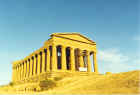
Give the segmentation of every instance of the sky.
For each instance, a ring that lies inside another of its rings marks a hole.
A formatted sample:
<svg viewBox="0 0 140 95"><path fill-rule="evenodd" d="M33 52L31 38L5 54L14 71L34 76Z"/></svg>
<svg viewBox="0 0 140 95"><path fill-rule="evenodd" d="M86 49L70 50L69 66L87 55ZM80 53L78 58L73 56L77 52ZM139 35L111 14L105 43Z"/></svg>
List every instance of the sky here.
<svg viewBox="0 0 140 95"><path fill-rule="evenodd" d="M42 46L46 40L50 38L50 34L58 32L77 32L87 37L96 42L97 46L97 58L99 71L100 73L111 72L116 73L121 72L125 72L135 70L140 70L140 53L139 46L140 42L139 15L140 14L139 9L139 0L0 0L0 60L0 85L10 83L12 76L12 61L23 59L23 58Z"/></svg>

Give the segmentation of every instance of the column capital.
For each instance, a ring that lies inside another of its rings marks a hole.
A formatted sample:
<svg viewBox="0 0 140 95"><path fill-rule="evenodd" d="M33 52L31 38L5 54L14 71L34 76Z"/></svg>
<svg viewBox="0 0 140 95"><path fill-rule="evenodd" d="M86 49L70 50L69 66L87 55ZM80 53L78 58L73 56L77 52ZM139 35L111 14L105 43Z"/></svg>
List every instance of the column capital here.
<svg viewBox="0 0 140 95"><path fill-rule="evenodd" d="M70 47L70 50L74 50L76 48L74 47Z"/></svg>
<svg viewBox="0 0 140 95"><path fill-rule="evenodd" d="M57 44L52 43L54 44L50 45L51 46L57 46Z"/></svg>
<svg viewBox="0 0 140 95"><path fill-rule="evenodd" d="M90 51L86 51L86 54L89 55L90 55Z"/></svg>
<svg viewBox="0 0 140 95"><path fill-rule="evenodd" d="M66 48L68 46L62 45L61 46L62 48Z"/></svg>

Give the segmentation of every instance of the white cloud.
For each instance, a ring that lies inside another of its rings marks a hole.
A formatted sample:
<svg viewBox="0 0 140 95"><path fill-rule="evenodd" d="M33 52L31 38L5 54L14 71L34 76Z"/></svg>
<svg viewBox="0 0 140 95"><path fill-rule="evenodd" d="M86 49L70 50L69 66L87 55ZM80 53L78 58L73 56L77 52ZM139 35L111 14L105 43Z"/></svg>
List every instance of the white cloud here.
<svg viewBox="0 0 140 95"><path fill-rule="evenodd" d="M119 49L108 49L106 50L99 50L97 57L98 57L99 69L101 72L121 72L128 71L132 70L139 69L140 65L140 62L139 64L140 60L139 61L138 57L135 57L135 59L132 58L134 57L128 56L119 51Z"/></svg>
<svg viewBox="0 0 140 95"><path fill-rule="evenodd" d="M124 62L128 61L128 57L119 52L119 50L115 49L107 49L109 50L105 50L101 51L103 50L99 51L99 53L98 53L100 60L102 60L108 62L117 63Z"/></svg>

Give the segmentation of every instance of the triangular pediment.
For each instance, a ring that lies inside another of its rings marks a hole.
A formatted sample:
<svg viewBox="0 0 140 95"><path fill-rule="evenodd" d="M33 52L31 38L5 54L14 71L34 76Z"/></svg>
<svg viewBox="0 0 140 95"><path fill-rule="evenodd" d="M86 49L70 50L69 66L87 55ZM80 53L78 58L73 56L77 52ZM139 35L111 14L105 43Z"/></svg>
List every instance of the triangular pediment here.
<svg viewBox="0 0 140 95"><path fill-rule="evenodd" d="M82 35L78 33L55 33L50 36L53 36L60 37L61 38L73 40L87 43L94 44L95 44L95 42Z"/></svg>

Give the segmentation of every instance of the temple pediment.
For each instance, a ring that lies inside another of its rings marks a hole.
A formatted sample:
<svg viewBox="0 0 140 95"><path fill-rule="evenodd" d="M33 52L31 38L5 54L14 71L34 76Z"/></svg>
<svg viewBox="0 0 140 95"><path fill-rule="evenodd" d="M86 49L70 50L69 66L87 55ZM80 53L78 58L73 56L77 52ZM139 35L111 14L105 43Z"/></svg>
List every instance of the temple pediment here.
<svg viewBox="0 0 140 95"><path fill-rule="evenodd" d="M95 42L82 35L78 33L55 33L50 36L53 36L58 37L71 40L83 42L93 44L95 44Z"/></svg>

